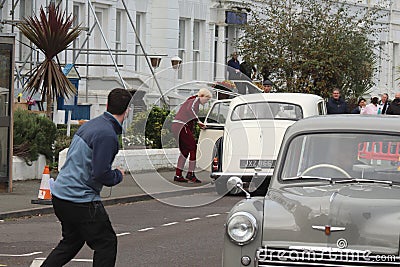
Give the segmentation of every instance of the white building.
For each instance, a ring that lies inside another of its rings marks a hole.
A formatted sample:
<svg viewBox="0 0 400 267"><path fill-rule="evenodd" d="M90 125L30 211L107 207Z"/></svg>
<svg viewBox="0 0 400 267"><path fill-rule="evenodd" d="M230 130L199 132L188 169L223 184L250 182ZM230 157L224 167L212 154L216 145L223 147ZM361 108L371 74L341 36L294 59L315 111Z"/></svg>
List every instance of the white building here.
<svg viewBox="0 0 400 267"><path fill-rule="evenodd" d="M70 49L59 56L62 64L74 63L80 78L78 103L91 103L90 117L94 117L104 110L108 90L117 87L123 87L134 90L142 90L146 92L145 100L151 102L154 97L159 97L160 91L164 92L178 84L193 80L213 81L225 79L226 71L224 66L234 49L234 40L241 34L237 24L226 24L226 11L242 12L238 7L243 1L213 0L58 0L63 10L74 15L84 31ZM387 4L382 12L388 13L386 24L389 30L387 34L382 34L379 41L383 44L382 59L378 64L379 70L376 75L376 93L388 92L391 97L399 88L395 69L400 63L400 0L386 0ZM27 41L14 25L23 17L38 14L40 7L48 5L49 0L0 0L0 32L15 33L17 41L16 54L18 76L23 77L37 62L37 52L24 45ZM183 60L180 70L172 69L171 60L177 56ZM150 58L161 58L160 66L155 69L150 68ZM15 92L21 91L23 79L16 79ZM378 0L364 0L364 2L356 4L366 6L374 4ZM156 78L154 80L152 71L154 71ZM136 38L134 27L139 37ZM149 60L146 61L145 52Z"/></svg>

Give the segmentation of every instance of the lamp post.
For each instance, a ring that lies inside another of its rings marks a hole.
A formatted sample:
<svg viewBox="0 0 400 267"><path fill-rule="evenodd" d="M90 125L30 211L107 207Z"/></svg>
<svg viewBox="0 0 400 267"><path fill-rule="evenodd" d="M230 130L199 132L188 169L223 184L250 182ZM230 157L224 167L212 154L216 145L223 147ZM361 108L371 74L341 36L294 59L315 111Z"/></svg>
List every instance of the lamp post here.
<svg viewBox="0 0 400 267"><path fill-rule="evenodd" d="M151 66L155 69L159 67L160 65L160 63L162 58L159 56L150 56L149 59L150 57Z"/></svg>

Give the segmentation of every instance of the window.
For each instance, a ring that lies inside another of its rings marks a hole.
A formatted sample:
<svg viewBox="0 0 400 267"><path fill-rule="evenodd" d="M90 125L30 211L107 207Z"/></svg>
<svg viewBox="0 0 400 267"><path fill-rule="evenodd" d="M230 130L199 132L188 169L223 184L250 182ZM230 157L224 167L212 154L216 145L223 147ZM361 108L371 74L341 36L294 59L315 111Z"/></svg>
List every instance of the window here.
<svg viewBox="0 0 400 267"><path fill-rule="evenodd" d="M298 120L304 117L300 106L288 103L268 102L258 102L256 103L248 103L239 105L234 108L231 119L232 121L243 120L262 120L266 119L273 120Z"/></svg>
<svg viewBox="0 0 400 267"><path fill-rule="evenodd" d="M80 6L75 4L74 3L73 10L73 15L74 19L73 24L74 27L80 24L81 19L80 18ZM78 55L79 43L79 35L73 42L72 46L73 50L73 59L75 62L75 60Z"/></svg>
<svg viewBox="0 0 400 267"><path fill-rule="evenodd" d="M121 31L122 17L121 10L117 10L116 15L116 30L115 43L116 57L115 55L116 64L118 65L120 62L120 56L117 54L121 52L118 50L122 50Z"/></svg>
<svg viewBox="0 0 400 267"><path fill-rule="evenodd" d="M184 19L180 19L179 22L179 30L178 51L178 55L182 60L183 63L185 59L185 50L186 44L185 46L186 36L186 22ZM182 79L183 77L183 68L179 68L178 73L178 79Z"/></svg>
<svg viewBox="0 0 400 267"><path fill-rule="evenodd" d="M324 101L322 101L318 103L318 114L321 115L325 115L325 105Z"/></svg>
<svg viewBox="0 0 400 267"><path fill-rule="evenodd" d="M140 58L141 58L140 54L143 54L143 52L140 45L140 39L139 41L137 37L135 40L135 71L138 72L140 71L140 66L141 68L140 61L141 61ZM143 23L142 22L144 15L145 14L137 12L136 15L136 25L135 25L137 33L137 34L141 40L142 38L142 31L143 33L142 25Z"/></svg>
<svg viewBox="0 0 400 267"><path fill-rule="evenodd" d="M20 46L19 53L19 60L23 62L26 61L32 61L32 56L31 54L32 52L29 46L30 42L28 38L20 32L19 35L19 43L20 41L19 48ZM31 1L21 0L20 1L20 6L19 4L20 10L19 9L20 14L20 18L26 17L31 15L32 10Z"/></svg>
<svg viewBox="0 0 400 267"><path fill-rule="evenodd" d="M212 123L225 124L228 112L229 111L230 101L228 102L220 102L215 104L212 108L212 109L207 118L207 123Z"/></svg>
<svg viewBox="0 0 400 267"><path fill-rule="evenodd" d="M392 62L392 88L395 88L397 83L396 78L397 80L397 71L396 69L398 65L398 53L400 52L399 49L399 43L393 43L393 52L392 57L393 61Z"/></svg>
<svg viewBox="0 0 400 267"><path fill-rule="evenodd" d="M331 178L347 178L351 177L355 178L383 180L390 181L400 181L397 169L398 165L400 137L393 135L384 135L373 133L356 133L352 132L344 133L318 133L296 136L287 147L287 152L284 152L285 158L282 171L280 175L282 179L300 176L322 177ZM337 157L332 157L332 155L341 155Z"/></svg>
<svg viewBox="0 0 400 267"><path fill-rule="evenodd" d="M94 37L95 47L96 49L100 49L102 46L102 38L103 38L101 34L100 27L102 27L104 31L103 24L103 12L101 11L96 11L95 14L97 18L99 24L97 26L96 24Z"/></svg>
<svg viewBox="0 0 400 267"><path fill-rule="evenodd" d="M194 80L197 80L199 75L199 71L200 51L200 37L201 39L200 32L200 21L194 21L193 28L193 72L193 76L192 76Z"/></svg>

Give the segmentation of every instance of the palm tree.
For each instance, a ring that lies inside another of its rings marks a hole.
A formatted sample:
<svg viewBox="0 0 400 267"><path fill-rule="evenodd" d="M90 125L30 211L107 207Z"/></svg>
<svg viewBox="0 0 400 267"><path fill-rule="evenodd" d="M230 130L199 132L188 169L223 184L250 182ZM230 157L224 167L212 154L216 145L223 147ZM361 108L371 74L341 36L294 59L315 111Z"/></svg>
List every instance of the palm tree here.
<svg viewBox="0 0 400 267"><path fill-rule="evenodd" d="M59 6L51 2L48 7L47 15L43 7L41 7L39 17L35 15L23 19L22 23L17 26L20 31L44 53L45 60L35 68L29 78L23 90L32 95L38 93L42 94L42 101L47 100L47 108L46 113L49 118L51 117L51 110L52 102L55 97L68 97L76 94L76 89L63 73L60 66L59 60L57 55L64 50L78 37L81 32L78 26L73 27L73 19L71 15L67 16L61 11Z"/></svg>

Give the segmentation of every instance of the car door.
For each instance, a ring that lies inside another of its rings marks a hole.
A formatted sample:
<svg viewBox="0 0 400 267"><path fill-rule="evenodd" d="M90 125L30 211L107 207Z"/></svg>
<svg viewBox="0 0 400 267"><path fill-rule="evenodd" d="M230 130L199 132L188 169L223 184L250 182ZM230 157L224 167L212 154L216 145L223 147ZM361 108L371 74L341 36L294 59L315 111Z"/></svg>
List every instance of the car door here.
<svg viewBox="0 0 400 267"><path fill-rule="evenodd" d="M210 170L210 165L211 165L214 146L218 139L222 137L231 99L226 100L221 100L214 102L205 119L206 128L200 130L197 147L197 167L203 170Z"/></svg>

